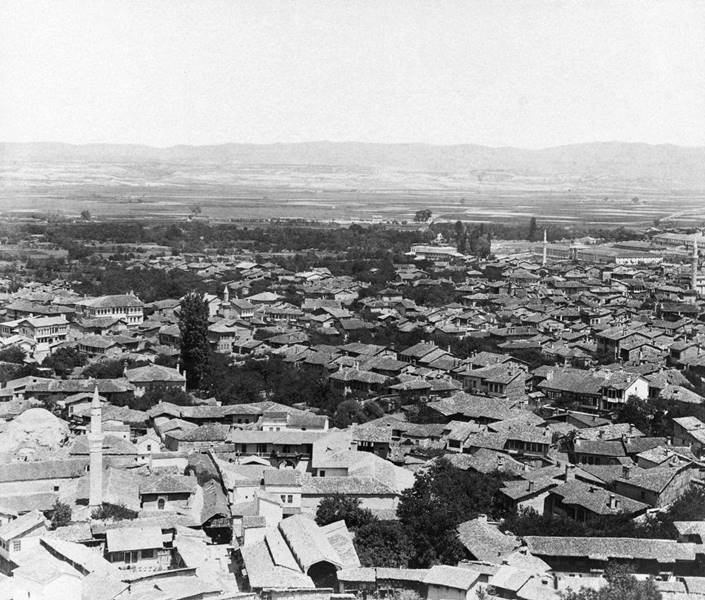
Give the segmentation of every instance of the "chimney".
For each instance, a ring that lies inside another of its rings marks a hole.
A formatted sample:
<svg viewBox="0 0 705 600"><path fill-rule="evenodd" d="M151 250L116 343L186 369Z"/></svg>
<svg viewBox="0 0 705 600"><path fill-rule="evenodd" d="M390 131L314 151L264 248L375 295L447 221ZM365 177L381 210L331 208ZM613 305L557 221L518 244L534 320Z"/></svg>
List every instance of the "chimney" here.
<svg viewBox="0 0 705 600"><path fill-rule="evenodd" d="M623 465L622 470L622 478L628 480L630 479L631 475L631 466L627 465Z"/></svg>
<svg viewBox="0 0 705 600"><path fill-rule="evenodd" d="M612 510L616 509L616 498L614 494L609 494L609 496L608 507Z"/></svg>
<svg viewBox="0 0 705 600"><path fill-rule="evenodd" d="M500 456L497 457L497 469L499 470L503 470L504 466L504 457L500 455Z"/></svg>
<svg viewBox="0 0 705 600"><path fill-rule="evenodd" d="M528 492L531 493L534 491L534 481L530 481L532 480L528 481Z"/></svg>
<svg viewBox="0 0 705 600"><path fill-rule="evenodd" d="M567 483L569 481L573 481L575 478L574 470L574 466L566 463L564 475L564 479Z"/></svg>

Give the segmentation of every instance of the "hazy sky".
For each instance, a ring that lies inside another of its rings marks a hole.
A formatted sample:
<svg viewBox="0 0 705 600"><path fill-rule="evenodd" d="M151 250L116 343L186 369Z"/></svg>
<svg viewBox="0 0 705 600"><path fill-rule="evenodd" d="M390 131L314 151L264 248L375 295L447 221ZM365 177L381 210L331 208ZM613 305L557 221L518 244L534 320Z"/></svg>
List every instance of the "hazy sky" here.
<svg viewBox="0 0 705 600"><path fill-rule="evenodd" d="M1 0L0 5L0 141L128 142L161 145L235 142L352 141L459 143L537 147L577 142L617 140L705 146L705 0L627 1L618 0L542 1L458 0L275 1L89 0L65 1Z"/></svg>

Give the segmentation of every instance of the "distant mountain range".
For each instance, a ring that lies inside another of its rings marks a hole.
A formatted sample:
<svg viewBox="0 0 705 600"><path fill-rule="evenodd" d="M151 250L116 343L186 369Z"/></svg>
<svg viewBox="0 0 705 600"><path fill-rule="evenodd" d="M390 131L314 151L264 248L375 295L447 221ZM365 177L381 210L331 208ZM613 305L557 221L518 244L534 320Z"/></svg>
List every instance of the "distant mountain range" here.
<svg viewBox="0 0 705 600"><path fill-rule="evenodd" d="M294 165L329 166L338 168L387 169L412 172L479 173L506 172L526 177L552 177L631 182L675 188L705 188L705 148L613 142L576 144L536 150L472 145L439 146L423 144L377 144L365 143L309 142L284 144L230 144L203 146L178 146L160 148L138 145L97 144L77 145L58 143L0 143L0 164L6 165L31 162L60 163L88 161L95 163L207 163L213 165Z"/></svg>

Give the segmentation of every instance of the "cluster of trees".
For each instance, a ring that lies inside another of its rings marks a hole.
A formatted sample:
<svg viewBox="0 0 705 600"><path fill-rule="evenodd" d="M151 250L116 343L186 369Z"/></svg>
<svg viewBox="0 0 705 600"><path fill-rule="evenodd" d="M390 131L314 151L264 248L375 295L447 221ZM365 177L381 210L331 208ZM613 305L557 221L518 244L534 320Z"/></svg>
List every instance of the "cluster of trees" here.
<svg viewBox="0 0 705 600"><path fill-rule="evenodd" d="M111 520L115 521L124 520L132 520L137 518L138 513L126 507L122 504L113 505L113 504L104 503L100 506L92 511L91 518L97 520Z"/></svg>
<svg viewBox="0 0 705 600"><path fill-rule="evenodd" d="M505 239L538 241L543 239L543 229L546 229L547 241L555 241L563 239L570 239L587 236L603 239L608 242L613 242L640 239L644 236L642 232L621 226L616 228L582 227L573 225L565 226L553 223L542 223L539 230L536 218L532 217L528 222L486 223L482 225L482 229L477 229L483 235L487 235L492 239ZM458 224L438 222L431 224L430 229L434 234L441 233L448 238L452 238L454 229ZM467 238L472 239L471 234Z"/></svg>
<svg viewBox="0 0 705 600"><path fill-rule="evenodd" d="M627 565L610 566L606 569L605 576L608 585L598 590L586 588L576 591L570 590L561 594L561 600L662 600L662 595L658 590L653 579L639 580L634 576L631 568Z"/></svg>
<svg viewBox="0 0 705 600"><path fill-rule="evenodd" d="M552 536L607 537L627 537L657 539L678 539L678 533L673 523L677 521L705 520L705 491L700 487L693 486L667 509L649 516L645 519L637 522L623 515L611 515L592 519L582 523L566 516L541 515L530 508L506 515L503 521L503 529L519 536L530 536L535 535Z"/></svg>
<svg viewBox="0 0 705 600"><path fill-rule="evenodd" d="M58 377L67 377L78 367L86 366L89 358L74 347L63 347L57 349L51 354L45 358L41 366L51 368Z"/></svg>
<svg viewBox="0 0 705 600"><path fill-rule="evenodd" d="M91 516L93 519L106 520L132 520L137 517L137 513L121 504L116 505L112 504L104 503L101 506L93 510ZM50 516L50 524L52 529L69 525L72 521L72 511L70 505L57 499L51 509L45 513Z"/></svg>
<svg viewBox="0 0 705 600"><path fill-rule="evenodd" d="M182 300L179 324L181 336L181 360L187 376L187 389L214 397L225 404L234 402L245 403L269 400L290 406L304 403L332 417L333 426L345 427L354 422L360 423L382 416L383 411L373 402L361 403L354 399L345 400L321 379L304 369L300 369L284 361L281 357L274 355L259 359L249 358L238 364L231 364L229 357L213 351L208 341L208 309L202 294L191 293Z"/></svg>
<svg viewBox="0 0 705 600"><path fill-rule="evenodd" d="M420 209L415 212L414 221L417 222L425 222L429 221L432 217L432 211L428 209Z"/></svg>
<svg viewBox="0 0 705 600"><path fill-rule="evenodd" d="M346 251L352 248L374 250L389 250L395 245L408 250L409 245L429 239L427 233L412 230L407 231L376 225L365 227L355 224L347 228L322 226L312 222L297 225L290 222L253 227L230 224L210 224L198 221L168 225L162 224L146 225L136 221L127 221L106 223L87 221L88 222L54 224L34 227L34 233L43 233L47 239L66 249L81 247L86 248L86 242L125 244L156 244L170 247L176 252L199 252L207 247L222 251L238 246L245 246L255 252L278 252L284 250L299 252L313 249L320 252L331 251Z"/></svg>
<svg viewBox="0 0 705 600"><path fill-rule="evenodd" d="M412 560L414 553L414 548L402 525L399 521L389 521L377 519L369 509L361 508L359 498L337 494L323 499L319 505L316 515L316 522L322 526L344 519L347 526L354 534L354 545L362 566L373 567L404 567Z"/></svg>
<svg viewBox="0 0 705 600"><path fill-rule="evenodd" d="M692 415L705 423L705 407L697 404L687 404L659 397L647 400L643 400L635 396L631 396L618 412L616 422L623 423L631 423L646 435L665 437L673 437L673 419Z"/></svg>
<svg viewBox="0 0 705 600"><path fill-rule="evenodd" d="M0 383L3 384L10 380L27 376L39 375L39 370L36 364L32 363L28 364L24 362L26 358L26 353L18 346L10 346L0 350Z"/></svg>
<svg viewBox="0 0 705 600"><path fill-rule="evenodd" d="M171 298L179 298L193 290L205 292L215 292L214 286L206 284L201 278L190 272L178 269L167 271L151 268L132 268L128 269L118 263L109 263L105 265L82 265L81 270L73 275L79 283L75 287L77 292L89 295L125 294L126 290L132 290L143 302L150 302Z"/></svg>
<svg viewBox="0 0 705 600"><path fill-rule="evenodd" d="M485 230L485 225L484 223L468 228L466 224L459 220L454 224L454 232L457 250L463 254L471 254L481 258L485 258L489 256L491 249L491 233Z"/></svg>
<svg viewBox="0 0 705 600"><path fill-rule="evenodd" d="M414 485L403 493L398 506L397 515L414 548L414 555L409 564L414 567L426 567L436 563L455 564L464 556L464 550L457 537L457 525L482 514L500 517L505 513L498 492L502 485L501 477L496 473L487 475L455 468L447 459L441 458L436 460L428 470L417 474Z"/></svg>
<svg viewBox="0 0 705 600"><path fill-rule="evenodd" d="M446 458L437 458L427 470L417 473L414 485L403 493L397 511L397 521L389 522L379 520L368 510L361 507L359 499L337 495L325 498L319 505L316 520L321 526L342 519L355 534L355 546L364 566L390 566L423 568L435 564L455 564L465 556L465 551L457 537L457 525L483 513L502 522L502 529L522 537L532 535L598 537L629 537L659 539L678 539L674 521L705 520L705 489L694 486L667 509L638 522L621 515L603 517L586 522L579 522L567 517L541 515L530 509L515 512L508 510L499 493L503 477L498 473L483 474L456 468ZM570 596L572 600L590 599L594 596ZM607 599L614 596L595 596L595 600Z"/></svg>
<svg viewBox="0 0 705 600"><path fill-rule="evenodd" d="M417 474L414 485L403 493L397 512L398 521L381 521L368 510L361 508L358 499L340 496L326 497L319 506L316 517L317 522L322 525L342 519L355 534L355 546L363 566L386 566L423 568L438 563L455 564L464 557L464 550L457 537L457 525L482 513L497 517L505 513L498 496L502 481L498 474L486 475L458 469L445 459L441 458L436 460L428 470Z"/></svg>

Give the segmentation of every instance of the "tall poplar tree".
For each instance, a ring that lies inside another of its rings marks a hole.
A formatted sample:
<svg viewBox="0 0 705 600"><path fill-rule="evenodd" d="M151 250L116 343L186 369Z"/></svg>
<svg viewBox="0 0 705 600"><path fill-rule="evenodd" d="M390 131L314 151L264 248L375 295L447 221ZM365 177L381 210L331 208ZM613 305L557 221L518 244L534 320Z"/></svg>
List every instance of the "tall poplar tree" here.
<svg viewBox="0 0 705 600"><path fill-rule="evenodd" d="M205 382L209 367L210 346L208 340L208 322L209 312L208 305L202 293L191 292L182 299L179 321L179 326L181 338L181 361L186 373L186 383L188 389L199 389Z"/></svg>

